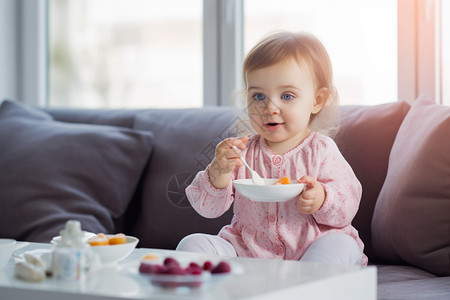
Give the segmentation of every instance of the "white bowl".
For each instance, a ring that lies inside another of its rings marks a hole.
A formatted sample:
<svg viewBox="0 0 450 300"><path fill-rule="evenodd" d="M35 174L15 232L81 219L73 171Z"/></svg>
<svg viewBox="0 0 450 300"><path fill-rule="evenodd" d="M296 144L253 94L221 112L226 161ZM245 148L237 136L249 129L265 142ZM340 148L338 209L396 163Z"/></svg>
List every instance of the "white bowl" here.
<svg viewBox="0 0 450 300"><path fill-rule="evenodd" d="M136 237L126 236L126 243L124 244L109 245L99 246L91 246L92 251L97 254L100 260L104 264L108 264L115 263L125 258L134 250L136 246L139 241ZM107 235L105 235L109 238L115 235Z"/></svg>
<svg viewBox="0 0 450 300"><path fill-rule="evenodd" d="M86 242L91 238L95 236L96 236L96 234L91 232L83 231L83 235L84 234L82 239L85 243ZM61 240L61 236L56 236L52 238L51 243L52 244L56 244L60 242Z"/></svg>
<svg viewBox="0 0 450 300"><path fill-rule="evenodd" d="M292 199L299 195L303 190L305 184L296 182L292 182L291 184L286 184L272 185L280 179L264 179L265 185L254 185L251 179L240 179L232 181L236 190L245 197L251 200L261 202L284 202Z"/></svg>

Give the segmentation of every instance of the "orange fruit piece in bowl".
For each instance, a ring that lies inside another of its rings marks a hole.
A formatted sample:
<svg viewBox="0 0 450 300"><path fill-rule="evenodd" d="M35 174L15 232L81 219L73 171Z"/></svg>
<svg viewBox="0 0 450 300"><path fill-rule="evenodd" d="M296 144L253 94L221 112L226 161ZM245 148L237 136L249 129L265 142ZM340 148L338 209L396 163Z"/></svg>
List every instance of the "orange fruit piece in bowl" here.
<svg viewBox="0 0 450 300"><path fill-rule="evenodd" d="M275 181L274 185L283 184L290 184L291 182L290 183L290 178L288 177L284 177L280 178L276 183Z"/></svg>
<svg viewBox="0 0 450 300"><path fill-rule="evenodd" d="M109 244L111 245L122 244L126 243L126 236L124 234L120 233L109 238Z"/></svg>
<svg viewBox="0 0 450 300"><path fill-rule="evenodd" d="M147 254L143 257L142 258L141 260L155 260L159 259L159 258L157 254L149 253L151 254Z"/></svg>
<svg viewBox="0 0 450 300"><path fill-rule="evenodd" d="M100 233L95 236L89 239L88 242L91 246L100 246L109 245L109 241L107 237L104 234Z"/></svg>

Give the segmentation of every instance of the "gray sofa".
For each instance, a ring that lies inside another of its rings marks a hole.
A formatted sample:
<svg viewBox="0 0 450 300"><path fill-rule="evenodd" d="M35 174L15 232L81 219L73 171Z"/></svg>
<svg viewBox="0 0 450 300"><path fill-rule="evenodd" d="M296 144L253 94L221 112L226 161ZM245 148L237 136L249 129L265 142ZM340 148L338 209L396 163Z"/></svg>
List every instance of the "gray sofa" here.
<svg viewBox="0 0 450 300"><path fill-rule="evenodd" d="M60 231L67 219L79 219L86 231L111 233L120 232L139 237L139 247L174 249L181 238L193 232L217 233L222 226L230 222L232 209L218 219L207 219L200 216L192 209L183 191L198 171L204 169L213 157L216 144L226 137L245 134L250 129L240 110L223 107L208 107L196 109L151 109L133 110L42 109L4 100L0 108L0 210L3 216L0 220L0 236L30 241L47 242ZM359 211L353 222L365 244L370 263L378 266L378 299L450 299L450 108L434 104L422 98L411 106L405 102L396 102L373 106L345 106L341 108L342 120L341 129L335 139L343 154L362 183L363 195Z"/></svg>

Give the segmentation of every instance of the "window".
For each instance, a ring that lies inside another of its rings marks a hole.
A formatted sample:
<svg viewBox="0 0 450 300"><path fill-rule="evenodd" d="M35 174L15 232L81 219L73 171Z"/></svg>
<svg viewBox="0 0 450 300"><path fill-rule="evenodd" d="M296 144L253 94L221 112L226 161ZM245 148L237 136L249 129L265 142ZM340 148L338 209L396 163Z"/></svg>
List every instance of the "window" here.
<svg viewBox="0 0 450 300"><path fill-rule="evenodd" d="M49 106L130 108L147 107L199 107L203 105L202 14L202 0L75 0L48 0L49 16Z"/></svg>
<svg viewBox="0 0 450 300"><path fill-rule="evenodd" d="M265 34L276 29L301 30L311 31L323 41L331 56L336 82L342 104L372 104L399 100L413 100L423 93L427 93L442 103L450 105L450 2L440 0L319 0L315 1L299 0L164 0L51 0L11 1L11 5L0 12L13 30L15 42L9 49L17 48L13 63L5 65L4 74L16 74L10 89L16 98L35 105L90 107L198 107L204 105L230 105L233 91L241 87L241 65L244 53ZM18 21L7 17L15 15ZM7 51L0 58L6 59Z"/></svg>
<svg viewBox="0 0 450 300"><path fill-rule="evenodd" d="M388 0L351 0L347 1L325 0L312 1L308 0L246 0L244 9L245 31L244 49L246 53L264 35L268 32L276 30L306 31L314 34L323 42L329 54L333 66L335 81L340 98L341 104L365 104L370 105L397 100L397 5L396 1Z"/></svg>

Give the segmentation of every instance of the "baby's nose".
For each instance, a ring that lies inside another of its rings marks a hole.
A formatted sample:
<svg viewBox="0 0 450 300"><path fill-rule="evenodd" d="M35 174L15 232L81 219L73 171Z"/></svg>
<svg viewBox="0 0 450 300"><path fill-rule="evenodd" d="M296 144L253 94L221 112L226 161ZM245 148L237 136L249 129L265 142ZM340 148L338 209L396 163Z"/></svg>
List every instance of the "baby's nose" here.
<svg viewBox="0 0 450 300"><path fill-rule="evenodd" d="M268 101L267 101L264 112L267 114L276 114L280 112L280 110L278 106L271 100L270 100Z"/></svg>

